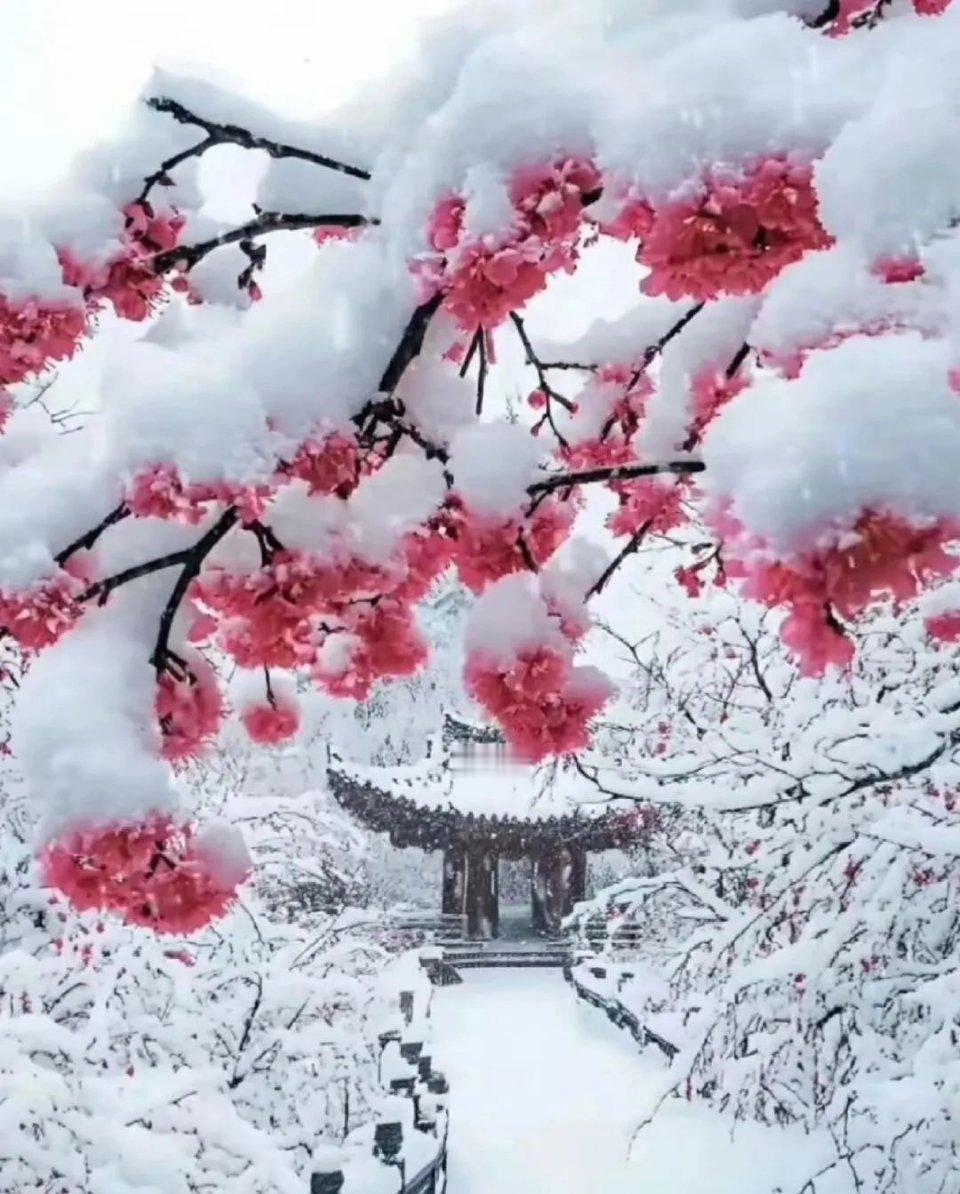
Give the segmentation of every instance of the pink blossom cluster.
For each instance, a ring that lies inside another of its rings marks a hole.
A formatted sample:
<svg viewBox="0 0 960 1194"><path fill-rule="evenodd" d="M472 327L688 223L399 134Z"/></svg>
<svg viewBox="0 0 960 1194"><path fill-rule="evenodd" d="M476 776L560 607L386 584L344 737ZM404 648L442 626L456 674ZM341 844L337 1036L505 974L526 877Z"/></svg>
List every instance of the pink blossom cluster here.
<svg viewBox="0 0 960 1194"><path fill-rule="evenodd" d="M638 260L650 270L641 288L648 295L665 295L674 301L682 299L711 300L723 295L757 294L788 265L799 260L808 251L826 248L833 242L819 221L811 163L781 155L766 157L744 165L738 173L714 167L703 174L697 198L679 198L657 204L635 199L628 201L617 219L602 229L623 239L639 237Z"/></svg>
<svg viewBox="0 0 960 1194"><path fill-rule="evenodd" d="M552 497L543 501L530 515L499 518L477 514L461 504L454 508L451 519L455 539L454 560L460 580L475 593L479 593L491 583L511 574L529 569L531 562L538 568L548 561L569 535L578 509L577 500Z"/></svg>
<svg viewBox="0 0 960 1194"><path fill-rule="evenodd" d="M163 933L191 933L223 914L235 898L240 879L228 880L194 844L194 827L177 825L165 817L154 817L144 822L69 832L43 849L41 860L46 883L64 893L78 910L100 909L114 911L129 923L146 926Z"/></svg>
<svg viewBox="0 0 960 1194"><path fill-rule="evenodd" d="M501 725L510 746L519 758L531 762L580 750L589 744L589 721L601 710L612 694L612 688L608 680L594 668L574 667L568 652L548 645L522 649L508 664L477 650L467 660L464 677L467 690L483 709Z"/></svg>
<svg viewBox="0 0 960 1194"><path fill-rule="evenodd" d="M82 611L76 599L81 587L76 579L63 570L29 588L19 592L0 592L0 629L10 635L25 651L38 652L53 644L76 622Z"/></svg>
<svg viewBox="0 0 960 1194"><path fill-rule="evenodd" d="M426 660L427 648L411 608L450 563L454 545L445 524L439 519L406 535L395 558L386 564L373 563L345 552L322 559L305 552L281 551L254 573L232 573L214 566L207 568L193 585L192 599L214 619L219 646L243 668L307 669L320 686L334 695L366 699L377 680L413 674ZM209 635L211 628L205 621L201 631Z"/></svg>
<svg viewBox="0 0 960 1194"><path fill-rule="evenodd" d="M164 279L153 270L153 257L177 245L185 222L176 212L157 216L147 204L134 203L125 207L121 251L106 263L87 263L66 246L57 251L63 283L79 290L83 301L45 300L35 296L18 299L0 294L0 385L16 383L41 372L51 364L72 358L89 327L89 314L105 302L110 302L120 317L141 322L154 310L164 288ZM173 284L176 289L188 289L186 279L179 278Z"/></svg>
<svg viewBox="0 0 960 1194"><path fill-rule="evenodd" d="M447 195L436 203L428 231L430 251L411 264L425 298L443 292L444 305L464 331L473 332L478 328L493 328L544 288L549 275L560 270L573 272L577 259L583 208L600 189L600 175L588 160L568 156L549 164L526 167L515 172L509 189L514 216L511 228L503 235L470 236L465 228L466 202L458 195Z"/></svg>
<svg viewBox="0 0 960 1194"><path fill-rule="evenodd" d="M121 318L139 322L143 320L154 310L164 291L164 278L154 270L153 257L177 247L185 222L183 217L175 213L156 215L148 203L132 203L123 209L125 225L122 235L122 248L119 254L105 264L93 264L81 261L71 250L60 249L59 256L65 282L82 290L89 303L95 307L106 300ZM185 279L179 279L174 285L182 290L186 288Z"/></svg>
<svg viewBox="0 0 960 1194"><path fill-rule="evenodd" d="M749 376L742 370L729 377L721 366L711 366L702 369L696 374L692 382L690 392L693 417L688 430L688 446L692 447L699 442L705 429L725 406L749 385Z"/></svg>
<svg viewBox="0 0 960 1194"><path fill-rule="evenodd" d="M859 18L865 17L877 11L878 7L878 0L840 0L838 13L828 31L831 36L843 36L850 32ZM922 16L936 16L944 13L952 0L910 0L915 13Z"/></svg>
<svg viewBox="0 0 960 1194"><path fill-rule="evenodd" d="M795 379L800 375L808 357L813 351L826 351L837 347L846 341L857 336L880 337L905 330L906 324L887 318L878 318L870 322L834 329L828 336L797 345L789 351L776 352L760 351L762 362L776 369L787 379Z"/></svg>
<svg viewBox="0 0 960 1194"><path fill-rule="evenodd" d="M261 517L273 490L268 485L236 485L226 482L207 484L186 482L175 465L161 464L144 469L135 476L125 490L123 498L131 513L138 517L150 517L196 524L203 520L211 504L233 505L237 507L244 522L251 522Z"/></svg>
<svg viewBox="0 0 960 1194"><path fill-rule="evenodd" d="M331 432L325 435L312 436L301 443L294 457L285 469L289 476L297 478L307 483L310 494L336 494L344 498L356 487L362 471L361 454L355 438L349 434L338 432Z"/></svg>
<svg viewBox="0 0 960 1194"><path fill-rule="evenodd" d="M665 534L679 526L685 521L683 502L689 488L686 479L651 477L622 482L611 483L610 488L618 494L619 508L608 517L607 526L614 535L621 536L633 535L644 529L655 534Z"/></svg>
<svg viewBox="0 0 960 1194"><path fill-rule="evenodd" d="M362 228L328 224L316 227L312 232L312 236L316 244L321 247L331 242L348 242L358 240L362 232Z"/></svg>
<svg viewBox="0 0 960 1194"><path fill-rule="evenodd" d="M414 674L427 661L428 647L409 605L393 597L384 597L373 603L357 605L343 611L341 638L332 651L320 651L312 673L317 683L331 695L359 700L367 699L378 680L386 678L398 678Z"/></svg>
<svg viewBox="0 0 960 1194"><path fill-rule="evenodd" d="M167 761L176 762L197 757L218 733L225 714L224 704L213 667L199 655L192 655L185 667L165 670L158 677L155 699L155 708L162 739L161 753Z"/></svg>
<svg viewBox="0 0 960 1194"><path fill-rule="evenodd" d="M636 366L605 365L598 372L595 380L580 393L578 407L590 416L590 427L602 419L600 431L581 438L574 438L557 453L568 468L579 470L603 467L615 468L639 463L635 440L646 413L647 403L653 392L653 384ZM616 536L632 535L644 528L655 533L666 533L686 521L683 503L690 485L682 479L652 476L626 480L610 480L606 485L618 496L619 508L607 518L607 527ZM729 381L717 371L708 370L696 378L693 387L694 420L691 435L696 434L746 382L738 379ZM599 402L604 404L603 410L589 409Z"/></svg>
<svg viewBox="0 0 960 1194"><path fill-rule="evenodd" d="M639 366L607 364L598 370L594 381L588 384L579 395L567 445L562 445L558 454L563 463L572 470L585 470L597 467L613 467L637 462L633 441L645 415L647 403L653 392L653 384ZM601 431L584 436L576 434L576 416L582 414L588 417L591 428L601 421Z"/></svg>
<svg viewBox="0 0 960 1194"><path fill-rule="evenodd" d="M47 303L35 298L15 300L0 294L0 385L14 384L43 371L50 363L71 359L88 327L86 312L82 306L65 302Z"/></svg>
<svg viewBox="0 0 960 1194"><path fill-rule="evenodd" d="M241 714L241 721L251 741L261 745L276 745L293 737L300 728L300 714L299 707L293 699L285 696L278 697L269 692L266 700L248 705Z"/></svg>
<svg viewBox="0 0 960 1194"><path fill-rule="evenodd" d="M914 599L925 585L954 573L960 565L960 559L944 550L960 533L960 527L942 518L917 527L894 513L865 510L847 533L830 535L830 541L797 554L789 560L768 561L749 543L735 520L727 519L723 528L728 572L743 581L743 593L770 607L785 607L789 613L781 628L781 638L797 656L805 675L820 676L830 666L847 667L855 650L843 624L853 620L885 594L899 603Z"/></svg>

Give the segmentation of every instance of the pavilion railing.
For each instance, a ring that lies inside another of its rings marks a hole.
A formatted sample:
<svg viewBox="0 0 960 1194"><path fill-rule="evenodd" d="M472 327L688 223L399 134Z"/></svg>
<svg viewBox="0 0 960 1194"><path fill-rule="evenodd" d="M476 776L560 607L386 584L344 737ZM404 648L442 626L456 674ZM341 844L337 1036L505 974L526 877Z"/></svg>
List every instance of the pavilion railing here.
<svg viewBox="0 0 960 1194"><path fill-rule="evenodd" d="M447 1097L449 1086L443 1073L435 1068L426 1038L431 1004L427 980L431 962L428 951L420 958L421 982L395 992L393 1011L378 1039L380 1050L378 1069L384 1096L376 1121L353 1131L342 1146L320 1150L314 1160L309 1187L310 1194L383 1194L387 1170L397 1171L395 1194L444 1194L447 1186L448 1130Z"/></svg>
<svg viewBox="0 0 960 1194"><path fill-rule="evenodd" d="M618 996L635 977L629 966L610 964L604 959L586 959L576 966L565 966L564 976L579 998L604 1012L614 1026L627 1031L640 1046L656 1045L670 1061L679 1051L679 1047L656 1031Z"/></svg>

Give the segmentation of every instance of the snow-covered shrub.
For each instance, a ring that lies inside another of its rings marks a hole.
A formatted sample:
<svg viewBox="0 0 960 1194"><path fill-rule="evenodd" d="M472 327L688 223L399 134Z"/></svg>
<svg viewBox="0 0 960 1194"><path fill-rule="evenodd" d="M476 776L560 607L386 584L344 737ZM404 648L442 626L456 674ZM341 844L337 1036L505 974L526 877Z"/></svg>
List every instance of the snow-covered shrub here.
<svg viewBox="0 0 960 1194"><path fill-rule="evenodd" d="M650 986L650 1014L679 1013L681 1053L665 1085L689 1097L703 1095L739 1115L831 1134L837 1163L812 1183L813 1191L846 1190L853 1173L864 1189L938 1191L947 1188L957 1163L953 1118L958 1091L952 1044L959 1030L955 1001L957 797L960 766L955 655L930 641L917 610L876 612L861 628L856 664L845 676L798 680L768 614L722 593L696 600L686 616L664 617L654 638L638 646L632 710L623 705L601 739L619 740L620 765L614 767L599 754L584 766L605 790L629 796L673 819L657 850L657 872L620 881L579 911L579 919L612 914L640 927L644 955L670 987Z"/></svg>

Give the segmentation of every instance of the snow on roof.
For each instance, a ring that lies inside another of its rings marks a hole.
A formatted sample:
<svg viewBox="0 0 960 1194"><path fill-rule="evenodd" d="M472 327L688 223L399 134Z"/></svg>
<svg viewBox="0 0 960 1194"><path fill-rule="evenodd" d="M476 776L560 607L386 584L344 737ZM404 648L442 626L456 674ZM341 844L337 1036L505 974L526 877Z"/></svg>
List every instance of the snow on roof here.
<svg viewBox="0 0 960 1194"><path fill-rule="evenodd" d="M334 765L339 770L360 782L369 784L389 795L408 798L424 808L451 808L465 814L514 817L534 821L567 815L601 815L611 810L608 802L600 803L598 790L573 767L561 763L534 767L510 760L502 743L453 741L445 750L439 738L432 740L429 756L412 765L384 767L358 765L337 760Z"/></svg>

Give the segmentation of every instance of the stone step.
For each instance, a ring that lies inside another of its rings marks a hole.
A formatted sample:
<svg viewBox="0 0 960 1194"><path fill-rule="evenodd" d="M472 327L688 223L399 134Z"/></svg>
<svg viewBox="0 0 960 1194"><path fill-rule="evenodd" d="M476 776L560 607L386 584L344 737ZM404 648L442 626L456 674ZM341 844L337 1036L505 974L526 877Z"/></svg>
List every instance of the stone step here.
<svg viewBox="0 0 960 1194"><path fill-rule="evenodd" d="M491 953L461 958L448 958L447 960L458 970L482 968L562 968L566 963L568 957L551 954L538 955L534 954L502 954Z"/></svg>

